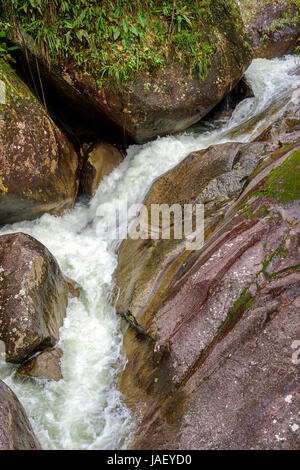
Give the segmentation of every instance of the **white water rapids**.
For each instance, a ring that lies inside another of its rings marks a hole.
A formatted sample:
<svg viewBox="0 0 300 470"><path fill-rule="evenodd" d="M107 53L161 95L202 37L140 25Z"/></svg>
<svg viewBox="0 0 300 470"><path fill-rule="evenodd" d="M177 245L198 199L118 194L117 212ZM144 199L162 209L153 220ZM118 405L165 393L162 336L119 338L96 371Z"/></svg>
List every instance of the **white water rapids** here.
<svg viewBox="0 0 300 470"><path fill-rule="evenodd" d="M26 409L35 431L44 449L120 449L128 447L134 427L134 419L124 404L117 386L117 377L125 362L122 351L122 335L120 330L119 319L110 303L110 296L113 284L113 274L117 264L116 244L108 240L101 240L96 231L96 225L109 221L118 203L126 198L129 204L142 202L153 181L159 176L177 164L191 152L231 140L249 142L282 113L281 98L294 99L296 92L295 83L299 86L299 77L290 73L295 70L297 58L289 57L273 60L254 60L246 75L254 90L255 98L248 98L237 107L230 120L218 126L195 128L179 135L160 138L147 144L130 146L124 161L108 176L104 178L94 198L90 203L78 202L73 210L58 218L47 214L35 221L23 222L2 228L0 233L21 231L31 235L43 243L57 259L63 272L81 285L83 293L81 299L70 299L66 319L60 333L60 346L64 352L62 363L64 379L57 383L24 379L17 376L13 365L1 365L0 376L14 391ZM107 220L99 220L96 215L97 207L107 202Z"/></svg>

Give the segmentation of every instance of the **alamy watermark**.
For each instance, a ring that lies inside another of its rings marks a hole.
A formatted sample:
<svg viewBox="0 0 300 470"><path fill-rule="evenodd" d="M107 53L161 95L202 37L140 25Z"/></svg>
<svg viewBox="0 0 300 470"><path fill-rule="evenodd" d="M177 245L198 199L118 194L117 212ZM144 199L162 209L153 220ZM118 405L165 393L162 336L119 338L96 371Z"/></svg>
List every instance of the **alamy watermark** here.
<svg viewBox="0 0 300 470"><path fill-rule="evenodd" d="M2 104L6 104L6 88L5 84L1 79L0 82L0 105Z"/></svg>
<svg viewBox="0 0 300 470"><path fill-rule="evenodd" d="M97 210L97 219L96 232L98 237L104 240L108 239L113 240L120 241L126 238L148 240L184 240L186 250L198 250L202 248L204 241L204 208L203 204L174 204L170 205L166 204L153 204L149 205L139 204L135 204L129 205L126 199L115 204L106 203L99 206Z"/></svg>

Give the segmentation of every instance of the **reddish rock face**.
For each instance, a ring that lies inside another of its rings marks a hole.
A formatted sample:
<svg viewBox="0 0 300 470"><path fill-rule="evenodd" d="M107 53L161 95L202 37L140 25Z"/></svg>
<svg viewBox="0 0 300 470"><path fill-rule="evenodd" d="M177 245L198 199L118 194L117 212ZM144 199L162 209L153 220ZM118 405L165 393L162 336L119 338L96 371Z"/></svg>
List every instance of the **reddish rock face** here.
<svg viewBox="0 0 300 470"><path fill-rule="evenodd" d="M35 436L30 423L22 406L14 393L6 386L4 382L0 381L0 450L40 450L41 448L40 444Z"/></svg>
<svg viewBox="0 0 300 470"><path fill-rule="evenodd" d="M6 357L8 361L19 363L27 359L36 352L55 345L59 338L59 329L62 325L66 310L68 299L68 286L55 259L43 245L33 238L22 233L1 235L0 240L0 339L6 344Z"/></svg>
<svg viewBox="0 0 300 470"><path fill-rule="evenodd" d="M296 449L300 447L299 420L300 393L299 382L300 365L293 347L294 341L300 341L300 273L300 212L299 205L300 193L299 180L300 150L299 143L269 154L251 176L248 186L235 203L227 210L224 219L206 239L203 249L199 252L190 253L174 270L166 288L160 290L161 285L155 285L154 299L139 316L139 325L155 340L147 339L130 328L125 334L124 342L128 363L121 379L121 387L129 406L142 416L137 429L132 447L139 449Z"/></svg>
<svg viewBox="0 0 300 470"><path fill-rule="evenodd" d="M41 105L8 64L0 61L0 80L4 81L6 92L6 104L0 104L0 225L26 219L33 219L47 212L60 215L64 210L72 208L74 204L78 189L79 181L77 177L78 157L72 145L49 117Z"/></svg>
<svg viewBox="0 0 300 470"><path fill-rule="evenodd" d="M254 56L269 59L287 54L292 53L297 45L299 45L300 25L300 14L299 3L297 6L297 1L291 0L238 0L244 22L249 36L250 42L254 49Z"/></svg>

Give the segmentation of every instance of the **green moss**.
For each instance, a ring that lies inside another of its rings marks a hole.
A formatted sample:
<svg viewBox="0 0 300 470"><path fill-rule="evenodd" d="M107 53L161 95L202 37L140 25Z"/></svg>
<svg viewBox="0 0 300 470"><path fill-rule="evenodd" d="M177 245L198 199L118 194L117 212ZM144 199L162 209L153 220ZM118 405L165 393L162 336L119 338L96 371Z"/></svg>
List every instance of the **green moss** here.
<svg viewBox="0 0 300 470"><path fill-rule="evenodd" d="M229 311L226 318L221 324L219 327L220 331L229 321L242 313L252 306L254 302L254 297L248 292L250 285L249 287L245 289L241 295L236 301L233 306Z"/></svg>
<svg viewBox="0 0 300 470"><path fill-rule="evenodd" d="M288 267L277 272L271 273L273 274L269 277L272 278L273 278L282 274L291 273L300 271L300 266L299 264L297 265Z"/></svg>
<svg viewBox="0 0 300 470"><path fill-rule="evenodd" d="M268 208L264 205L263 205L256 210L258 211L252 212L252 208L251 205L247 204L244 204L242 209L241 210L241 215L242 213L245 217L246 218L252 220L258 218L262 218L266 217L269 213L269 212Z"/></svg>
<svg viewBox="0 0 300 470"><path fill-rule="evenodd" d="M275 251L273 252L264 260L262 269L258 276L262 273L264 275L265 279L269 279L277 275L279 273L275 273L269 274L267 270L270 264L274 258L278 257L283 260L288 253L288 251L285 245L285 240L283 240Z"/></svg>
<svg viewBox="0 0 300 470"><path fill-rule="evenodd" d="M287 24L295 24L300 17L297 11L295 16L290 8L295 6L300 9L300 0L240 0L240 3L242 12L242 16L247 22L251 22L254 18L261 10L262 8L272 4L276 6L277 4L280 8L284 3L285 9L282 15L282 17L275 20L269 25L265 29L266 32L277 30Z"/></svg>
<svg viewBox="0 0 300 470"><path fill-rule="evenodd" d="M294 201L300 198L300 150L297 150L290 155L279 167L271 171L262 187L259 190L252 194L252 196L271 197L276 200L276 202L284 204Z"/></svg>
<svg viewBox="0 0 300 470"><path fill-rule="evenodd" d="M50 62L59 63L61 59L74 61L88 73L95 76L99 84L131 80L140 72L149 73L164 69L168 61L172 57L203 79L206 75L216 48L212 33L216 24L220 28L228 21L234 20L235 28L231 28L232 33L244 34L245 32L238 7L233 0L104 0L76 0L70 1L48 0L0 0L5 7L4 17L8 20L17 23L36 40L44 57Z"/></svg>

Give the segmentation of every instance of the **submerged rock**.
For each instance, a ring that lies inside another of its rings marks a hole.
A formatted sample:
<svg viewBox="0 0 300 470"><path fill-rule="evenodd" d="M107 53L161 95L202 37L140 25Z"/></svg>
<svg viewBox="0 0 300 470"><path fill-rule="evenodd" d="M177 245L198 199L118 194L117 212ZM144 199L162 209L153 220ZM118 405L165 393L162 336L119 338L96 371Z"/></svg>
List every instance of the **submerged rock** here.
<svg viewBox="0 0 300 470"><path fill-rule="evenodd" d="M32 378L45 379L56 381L60 381L63 377L61 369L61 364L60 362L64 352L59 348L50 348L35 356L18 368L17 372L18 374Z"/></svg>
<svg viewBox="0 0 300 470"><path fill-rule="evenodd" d="M165 45L168 49L168 61L153 73L140 69L133 81L113 83L100 86L94 76L86 71L85 62L80 66L58 57L53 63L50 72L46 60L42 60L37 46L25 34L18 36L16 30L14 41L24 51L24 42L32 55L32 68L36 63L36 56L40 60L39 65L44 77L72 106L76 113L92 117L94 124L111 123L129 138L138 143L146 142L157 137L186 129L204 116L236 85L251 62L252 50L247 42L239 11L234 1L214 0L205 5L206 12L197 33L203 35L203 54L202 73L192 73L193 63L190 67L182 65L182 56L191 62L190 45L187 52L184 48L180 55L174 57L171 43ZM151 53L146 50L143 54Z"/></svg>
<svg viewBox="0 0 300 470"><path fill-rule="evenodd" d="M64 210L72 208L74 204L78 189L79 181L77 177L78 157L72 145L50 118L42 106L27 87L7 63L0 61L0 80L4 83L6 94L5 103L0 103L0 224L5 224L26 219L33 219L47 212L60 215Z"/></svg>
<svg viewBox="0 0 300 470"><path fill-rule="evenodd" d="M254 56L269 59L291 53L300 45L299 41L300 31L300 14L299 3L295 0L247 0L249 1L238 0L245 26L249 36L250 42L254 50Z"/></svg>
<svg viewBox="0 0 300 470"><path fill-rule="evenodd" d="M247 185L236 201L232 200L212 230L206 230L206 239L202 250L176 254L168 263L168 272L146 285L144 298L132 289L134 301L128 296L130 310L137 314L139 327L148 333L148 340L131 328L127 329L123 340L128 362L119 384L129 406L142 415L132 447L139 449L297 449L300 445L298 414L300 399L297 355L293 345L300 336L299 296L300 278L299 270L300 216L299 206L300 192L300 143L267 153L252 174ZM184 172L192 195L204 191L197 184L198 176L191 161ZM222 192L221 180L215 175L217 163L211 156L210 180L216 189L213 195L218 202L218 191ZM223 173L226 168L226 153L229 167L234 148L232 143L223 148ZM169 171L163 178L167 199L172 183ZM147 279L146 272L153 265L148 261L140 272L140 279ZM234 155L237 162L245 149L245 144L236 144L243 151ZM246 149L251 155L251 144ZM262 147L261 156L267 148Z"/></svg>
<svg viewBox="0 0 300 470"><path fill-rule="evenodd" d="M117 148L107 142L101 141L94 145L88 153L88 155L82 170L81 183L86 194L90 197L93 197L103 177L110 174L113 170L116 167L122 162L122 156Z"/></svg>
<svg viewBox="0 0 300 470"><path fill-rule="evenodd" d="M62 325L68 301L68 286L55 259L45 246L30 236L22 233L15 233L0 236L0 339L6 344L6 357L9 362L21 363L38 351L54 346L59 338L59 329Z"/></svg>
<svg viewBox="0 0 300 470"><path fill-rule="evenodd" d="M8 388L4 382L0 381L0 450L41 450L41 447L34 433L30 423L27 417L24 409L14 393Z"/></svg>

